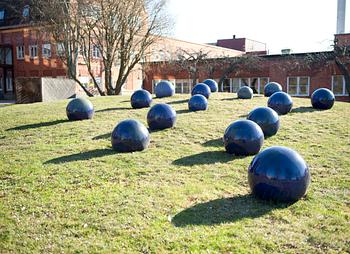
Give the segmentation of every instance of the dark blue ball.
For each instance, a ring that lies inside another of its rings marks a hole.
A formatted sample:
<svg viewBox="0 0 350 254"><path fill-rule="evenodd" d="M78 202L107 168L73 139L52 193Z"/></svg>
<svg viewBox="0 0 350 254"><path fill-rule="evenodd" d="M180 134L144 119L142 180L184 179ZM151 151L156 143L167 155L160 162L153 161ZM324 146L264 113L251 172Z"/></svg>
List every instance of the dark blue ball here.
<svg viewBox="0 0 350 254"><path fill-rule="evenodd" d="M117 124L112 133L111 138L112 145L113 149L119 152L129 152L140 151L145 150L148 146L150 142L150 137L149 132L143 124L136 120L131 119L127 119Z"/></svg>
<svg viewBox="0 0 350 254"><path fill-rule="evenodd" d="M266 84L264 88L264 93L265 97L269 97L273 94L277 92L278 92L282 91L282 87L279 83L275 82L270 82Z"/></svg>
<svg viewBox="0 0 350 254"><path fill-rule="evenodd" d="M251 155L257 154L260 150L263 144L264 140L264 135L259 125L252 121L248 120L237 120L229 125L225 131L223 139L226 151L231 154L242 156Z"/></svg>
<svg viewBox="0 0 350 254"><path fill-rule="evenodd" d="M200 94L195 94L197 95L192 96L188 102L188 106L190 111L194 111L207 110L208 106L208 101L204 96Z"/></svg>
<svg viewBox="0 0 350 254"><path fill-rule="evenodd" d="M277 146L273 147L270 147L264 150L254 157L248 169L248 181L253 194L258 197L265 200L286 201L296 201L305 195L310 182L310 176L308 166L300 155L295 151L286 147Z"/></svg>
<svg viewBox="0 0 350 254"><path fill-rule="evenodd" d="M272 108L274 110L280 115L284 115L291 111L292 107L293 107L293 103L292 99L290 95L284 92L276 92L269 98L268 103L268 107Z"/></svg>
<svg viewBox="0 0 350 254"><path fill-rule="evenodd" d="M155 130L157 129L159 130L173 127L175 125L176 119L176 113L174 109L169 105L167 104L162 103L152 106L147 115L147 121L149 126L151 130Z"/></svg>
<svg viewBox="0 0 350 254"><path fill-rule="evenodd" d="M79 120L90 119L92 118L94 113L94 109L93 105L88 99L84 98L76 98L71 100L68 104L66 108L66 113L69 120Z"/></svg>
<svg viewBox="0 0 350 254"><path fill-rule="evenodd" d="M279 128L280 124L279 117L277 113L275 111L268 107L258 107L251 111L248 116L247 119L253 121L258 124L261 128L263 132L265 137L267 137L272 136L276 134Z"/></svg>
<svg viewBox="0 0 350 254"><path fill-rule="evenodd" d="M167 81L162 81L158 83L155 88L155 93L157 98L170 97L174 95L175 93L175 88L173 84L171 82Z"/></svg>
<svg viewBox="0 0 350 254"><path fill-rule="evenodd" d="M212 93L213 93L218 91L218 85L216 81L212 79L207 79L202 82L203 83L209 86L210 89Z"/></svg>
<svg viewBox="0 0 350 254"><path fill-rule="evenodd" d="M333 92L326 88L319 88L312 93L311 97L311 101L313 108L318 109L329 109L333 107L335 101L335 97L333 93Z"/></svg>
<svg viewBox="0 0 350 254"><path fill-rule="evenodd" d="M237 95L239 99L251 99L253 96L253 91L250 87L246 86L243 86L238 90Z"/></svg>
<svg viewBox="0 0 350 254"><path fill-rule="evenodd" d="M199 83L193 87L191 95L194 96L192 95L200 94L204 96L208 99L210 96L211 92L209 86L203 83Z"/></svg>
<svg viewBox="0 0 350 254"><path fill-rule="evenodd" d="M150 93L146 90L138 90L134 92L131 97L131 106L136 109L148 107L150 107L152 101L152 97Z"/></svg>

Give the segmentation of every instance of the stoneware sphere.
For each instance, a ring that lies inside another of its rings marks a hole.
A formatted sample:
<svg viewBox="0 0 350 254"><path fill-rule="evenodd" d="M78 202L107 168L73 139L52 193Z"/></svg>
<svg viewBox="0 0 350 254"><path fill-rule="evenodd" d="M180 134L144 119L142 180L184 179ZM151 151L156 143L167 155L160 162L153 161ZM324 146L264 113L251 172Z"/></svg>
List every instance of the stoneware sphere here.
<svg viewBox="0 0 350 254"><path fill-rule="evenodd" d="M277 92L278 92L282 91L282 87L279 83L275 82L270 82L266 84L264 88L264 93L265 97L269 97L273 94Z"/></svg>
<svg viewBox="0 0 350 254"><path fill-rule="evenodd" d="M140 151L145 150L148 146L150 142L150 137L148 129L144 125L138 121L133 119L127 119L117 124L112 133L111 137L111 141L113 149L119 152L129 152Z"/></svg>
<svg viewBox="0 0 350 254"><path fill-rule="evenodd" d="M310 173L307 165L301 156L295 151L287 147L276 146L270 147L264 150L254 157L248 169L248 179L249 185L253 194L258 197L265 200L285 201L286 202L298 200L304 196L310 183Z"/></svg>
<svg viewBox="0 0 350 254"><path fill-rule="evenodd" d="M191 94L192 96L198 94L200 94L204 96L208 99L209 99L211 92L211 91L208 85L207 85L203 83L199 83L193 87Z"/></svg>
<svg viewBox="0 0 350 254"><path fill-rule="evenodd" d="M173 127L175 125L176 121L176 111L169 105L164 103L160 103L153 106L152 106L147 115L147 121L150 129L153 130L159 130Z"/></svg>
<svg viewBox="0 0 350 254"><path fill-rule="evenodd" d="M150 106L152 102L152 95L146 90L138 90L134 92L131 97L131 106L135 109L150 107Z"/></svg>
<svg viewBox="0 0 350 254"><path fill-rule="evenodd" d="M173 84L171 82L167 81L162 81L158 83L155 88L155 93L157 98L170 97L174 95L175 93L175 88Z"/></svg>
<svg viewBox="0 0 350 254"><path fill-rule="evenodd" d="M238 90L237 95L239 99L252 99L253 97L253 91L250 87L246 86L243 86Z"/></svg>
<svg viewBox="0 0 350 254"><path fill-rule="evenodd" d="M248 120L237 120L229 125L225 131L223 139L224 144L225 148L228 153L233 154L240 156L252 155L257 154L260 150L263 144L264 140L264 135L259 125L252 121Z"/></svg>
<svg viewBox="0 0 350 254"><path fill-rule="evenodd" d="M265 137L267 137L275 135L279 129L280 123L278 114L272 109L268 107L258 107L251 111L247 117L247 119L253 121L258 124L261 128L263 132Z"/></svg>
<svg viewBox="0 0 350 254"><path fill-rule="evenodd" d="M84 98L76 98L71 100L68 104L66 108L66 113L69 120L81 120L90 119L92 118L94 113L94 109L93 105L88 99Z"/></svg>
<svg viewBox="0 0 350 254"><path fill-rule="evenodd" d="M196 111L207 110L208 106L208 100L204 96L200 94L195 94L197 95L192 96L188 102L188 106L190 111Z"/></svg>
<svg viewBox="0 0 350 254"><path fill-rule="evenodd" d="M274 110L280 115L284 115L288 113L292 110L293 104L293 103L292 99L290 95L284 92L275 92L268 100L268 107L272 108Z"/></svg>
<svg viewBox="0 0 350 254"><path fill-rule="evenodd" d="M212 93L213 93L218 91L218 85L216 81L212 79L207 79L202 82L203 83L209 86L210 89Z"/></svg>
<svg viewBox="0 0 350 254"><path fill-rule="evenodd" d="M312 93L311 97L311 101L313 108L318 109L329 109L333 107L335 101L335 97L332 91L326 88L319 88Z"/></svg>

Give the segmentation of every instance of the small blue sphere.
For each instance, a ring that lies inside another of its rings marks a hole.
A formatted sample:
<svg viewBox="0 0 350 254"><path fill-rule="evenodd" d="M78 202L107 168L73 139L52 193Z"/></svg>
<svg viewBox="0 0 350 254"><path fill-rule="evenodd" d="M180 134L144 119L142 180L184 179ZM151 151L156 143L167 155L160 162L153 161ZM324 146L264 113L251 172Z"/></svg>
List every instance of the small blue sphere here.
<svg viewBox="0 0 350 254"><path fill-rule="evenodd" d="M311 101L313 108L318 109L325 109L323 110L329 109L333 107L335 101L335 97L333 93L333 92L326 88L319 88L312 93L311 97Z"/></svg>
<svg viewBox="0 0 350 254"><path fill-rule="evenodd" d="M240 156L252 155L257 154L260 150L263 144L264 140L264 135L259 125L252 121L248 120L237 120L229 125L225 131L223 139L226 151L231 154L234 154Z"/></svg>
<svg viewBox="0 0 350 254"><path fill-rule="evenodd" d="M248 116L247 119L253 121L258 124L261 128L263 132L265 137L267 137L272 136L276 134L279 128L280 124L279 117L277 113L275 111L268 107L258 107L251 111Z"/></svg>
<svg viewBox="0 0 350 254"><path fill-rule="evenodd" d="M295 151L287 147L276 146L270 147L264 150L254 157L248 169L248 181L253 194L258 197L265 200L271 200L287 202L292 201L297 201L305 195L310 182L310 173L307 165L301 156Z"/></svg>
<svg viewBox="0 0 350 254"><path fill-rule="evenodd" d="M264 88L264 93L265 97L269 97L273 94L277 92L278 92L282 91L282 87L279 83L275 82L270 82L266 84Z"/></svg>
<svg viewBox="0 0 350 254"><path fill-rule="evenodd" d="M209 99L211 92L209 86L203 83L199 83L193 87L191 95L194 96L192 95L200 94L204 96L208 99Z"/></svg>
<svg viewBox="0 0 350 254"><path fill-rule="evenodd" d="M150 107L152 101L152 97L150 93L146 90L138 90L134 92L131 97L131 106L136 109L148 107Z"/></svg>
<svg viewBox="0 0 350 254"><path fill-rule="evenodd" d="M160 103L153 106L152 106L147 115L147 121L150 129L153 130L160 130L173 127L175 125L176 119L176 113L174 109L169 105L164 103Z"/></svg>
<svg viewBox="0 0 350 254"><path fill-rule="evenodd" d="M237 95L239 99L252 99L253 97L253 91L250 87L246 86L243 86L238 90Z"/></svg>
<svg viewBox="0 0 350 254"><path fill-rule="evenodd" d="M90 119L92 118L94 113L94 109L93 105L88 99L84 98L76 98L71 100L68 104L66 108L66 113L69 120L79 120Z"/></svg>
<svg viewBox="0 0 350 254"><path fill-rule="evenodd" d="M157 98L170 97L174 95L175 93L175 88L173 84L171 82L167 81L162 81L158 83L155 88L155 93Z"/></svg>
<svg viewBox="0 0 350 254"><path fill-rule="evenodd" d="M145 150L148 146L150 142L150 137L149 132L143 124L136 120L131 119L127 119L117 124L112 133L111 137L111 141L113 149L119 152L129 152L140 151Z"/></svg>
<svg viewBox="0 0 350 254"><path fill-rule="evenodd" d="M292 107L293 107L293 103L292 99L290 95L284 92L276 92L269 98L268 103L268 107L272 108L274 110L280 115L284 115L291 111Z"/></svg>
<svg viewBox="0 0 350 254"><path fill-rule="evenodd" d="M192 96L188 102L188 106L190 111L194 111L207 110L208 106L208 100L204 96L200 94L195 94L197 95Z"/></svg>
<svg viewBox="0 0 350 254"><path fill-rule="evenodd" d="M210 89L212 93L213 93L218 91L218 85L216 81L212 79L207 79L202 82L203 83L209 86Z"/></svg>

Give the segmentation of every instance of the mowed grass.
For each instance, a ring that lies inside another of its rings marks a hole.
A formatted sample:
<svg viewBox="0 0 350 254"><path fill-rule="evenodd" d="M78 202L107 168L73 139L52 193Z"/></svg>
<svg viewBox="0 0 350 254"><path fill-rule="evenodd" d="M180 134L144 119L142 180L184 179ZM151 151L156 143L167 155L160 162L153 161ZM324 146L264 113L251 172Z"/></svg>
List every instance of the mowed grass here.
<svg viewBox="0 0 350 254"><path fill-rule="evenodd" d="M116 153L111 148L110 135L116 123L127 118L138 119L147 126L146 116L149 109L131 110L129 96L91 98L95 108L95 114L92 120L71 122L66 120L65 109L68 101L0 107L0 253L350 253L350 103L337 102L329 111L316 111L311 108L309 99L294 98L293 112L281 117L281 127L277 135L265 140L263 148L276 145L288 146L298 151L308 164L311 172L311 183L306 197L296 203L288 204L260 201L251 196L247 180L247 169L253 157L237 157L226 153L221 140L225 129L233 121L245 117L254 107L267 105L267 98L257 97L251 100L237 100L235 94L213 94L209 101L209 110L202 112L188 112L187 106L188 95L177 95L171 98L154 99L153 103L166 102L177 110L177 122L175 128L151 133L151 143L146 151L131 153Z"/></svg>

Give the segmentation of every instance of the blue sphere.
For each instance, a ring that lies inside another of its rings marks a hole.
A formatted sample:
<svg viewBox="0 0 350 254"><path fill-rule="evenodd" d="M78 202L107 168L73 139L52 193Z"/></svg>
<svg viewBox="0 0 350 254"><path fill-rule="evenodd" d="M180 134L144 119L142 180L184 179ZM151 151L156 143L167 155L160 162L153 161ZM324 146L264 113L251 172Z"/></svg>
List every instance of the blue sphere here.
<svg viewBox="0 0 350 254"><path fill-rule="evenodd" d="M254 157L248 169L248 181L253 194L258 197L265 200L285 201L285 202L298 200L305 195L310 182L310 173L307 165L301 156L295 151L287 147L275 146L274 147L270 147L264 150Z"/></svg>
<svg viewBox="0 0 350 254"><path fill-rule="evenodd" d="M272 136L276 134L279 128L280 124L279 117L277 113L275 111L268 107L258 107L251 111L247 117L247 119L253 121L258 124L261 128L263 132L265 137L267 137Z"/></svg>
<svg viewBox="0 0 350 254"><path fill-rule="evenodd" d="M158 130L174 127L176 120L176 113L174 109L169 105L164 103L160 103L153 106L152 106L147 115L147 121L150 129L153 130L159 129Z"/></svg>
<svg viewBox="0 0 350 254"><path fill-rule="evenodd" d="M264 88L264 93L265 97L269 97L273 94L277 92L281 92L282 91L282 87L279 83L275 82L270 82L266 84Z"/></svg>
<svg viewBox="0 0 350 254"><path fill-rule="evenodd" d="M117 124L112 133L111 137L111 141L113 149L119 152L129 152L140 151L145 150L148 146L150 142L150 137L149 132L143 124L136 120L131 119L127 119Z"/></svg>
<svg viewBox="0 0 350 254"><path fill-rule="evenodd" d="M150 93L146 90L138 90L134 92L131 97L131 106L136 109L148 107L150 107L152 101L152 97Z"/></svg>
<svg viewBox="0 0 350 254"><path fill-rule="evenodd" d="M291 111L292 107L293 107L293 103L292 99L290 95L284 92L276 92L269 98L268 103L268 107L272 108L274 110L280 115L284 115Z"/></svg>
<svg viewBox="0 0 350 254"><path fill-rule="evenodd" d="M216 81L212 79L207 79L202 82L203 83L209 86L210 89L212 93L213 93L218 91L218 85Z"/></svg>
<svg viewBox="0 0 350 254"><path fill-rule="evenodd" d="M238 90L237 95L239 99L252 99L253 95L253 91L250 87L246 86L243 86Z"/></svg>
<svg viewBox="0 0 350 254"><path fill-rule="evenodd" d="M335 101L335 97L333 93L333 92L326 88L319 88L312 93L311 97L311 101L313 108L318 109L329 109L333 107Z"/></svg>
<svg viewBox="0 0 350 254"><path fill-rule="evenodd" d="M229 125L225 131L223 139L226 151L231 154L242 156L251 155L257 154L260 150L263 144L264 140L264 135L259 125L252 121L248 120L237 120Z"/></svg>
<svg viewBox="0 0 350 254"><path fill-rule="evenodd" d="M88 99L84 98L76 98L71 100L68 104L66 108L66 113L69 120L79 120L90 119L92 118L94 113L94 109L93 105Z"/></svg>
<svg viewBox="0 0 350 254"><path fill-rule="evenodd" d="M188 102L188 106L190 111L194 111L207 110L208 106L208 101L204 96L200 94L195 94L197 95L192 96Z"/></svg>
<svg viewBox="0 0 350 254"><path fill-rule="evenodd" d="M200 94L204 96L208 99L210 96L211 92L209 86L203 83L199 83L193 87L191 94L192 96L198 94Z"/></svg>
<svg viewBox="0 0 350 254"><path fill-rule="evenodd" d="M174 95L175 93L175 88L173 84L171 82L167 81L162 81L158 83L155 88L155 93L157 98L170 97Z"/></svg>

